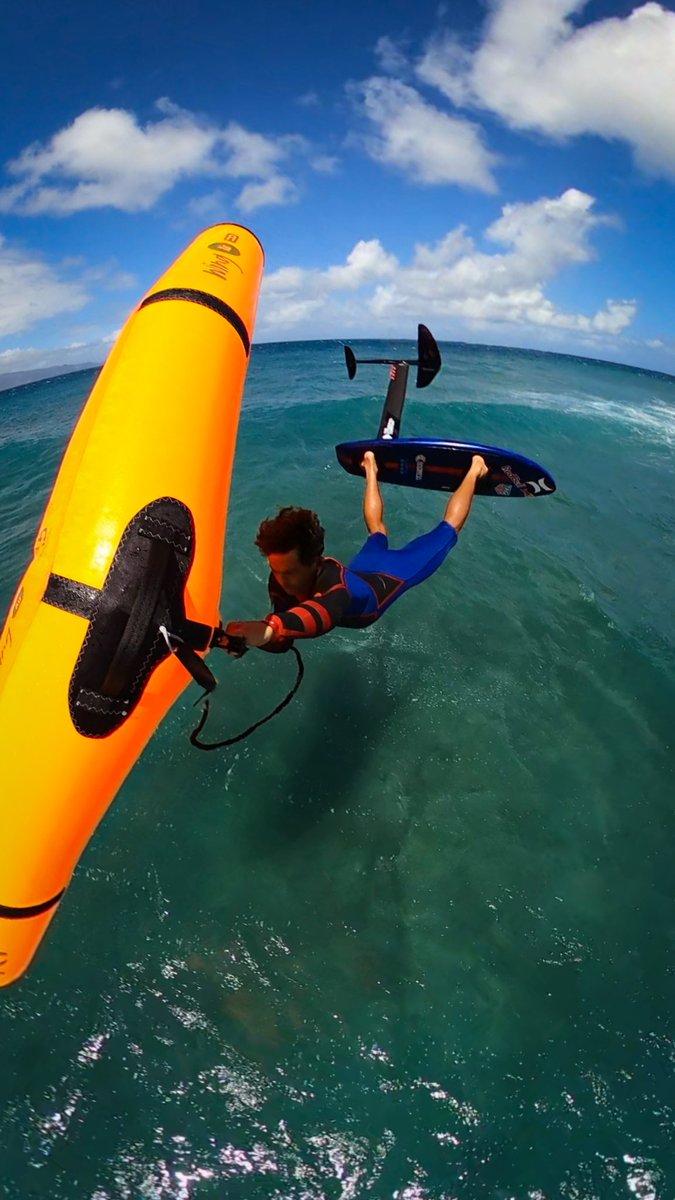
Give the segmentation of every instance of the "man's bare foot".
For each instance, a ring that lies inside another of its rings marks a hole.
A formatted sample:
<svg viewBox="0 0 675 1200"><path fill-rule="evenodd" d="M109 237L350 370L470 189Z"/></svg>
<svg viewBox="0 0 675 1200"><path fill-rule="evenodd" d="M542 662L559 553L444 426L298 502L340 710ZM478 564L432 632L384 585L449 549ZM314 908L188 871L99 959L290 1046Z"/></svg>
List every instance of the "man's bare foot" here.
<svg viewBox="0 0 675 1200"><path fill-rule="evenodd" d="M377 476L378 472L377 463L374 452L369 450L365 452L361 465L367 474L372 471Z"/></svg>
<svg viewBox="0 0 675 1200"><path fill-rule="evenodd" d="M489 469L482 456L478 455L474 455L472 458L470 472L475 475L477 479L483 479L488 473Z"/></svg>

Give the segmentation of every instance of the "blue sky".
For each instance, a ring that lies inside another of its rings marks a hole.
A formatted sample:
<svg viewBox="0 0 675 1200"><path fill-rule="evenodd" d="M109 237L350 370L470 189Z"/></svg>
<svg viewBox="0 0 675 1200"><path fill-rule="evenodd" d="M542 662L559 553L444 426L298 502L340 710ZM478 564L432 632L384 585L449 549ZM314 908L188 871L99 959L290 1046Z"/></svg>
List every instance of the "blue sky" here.
<svg viewBox="0 0 675 1200"><path fill-rule="evenodd" d="M103 5L27 0L3 16L0 41L3 117L0 123L0 373L66 363L101 361L130 310L199 229L224 219L252 227L266 249L266 270L255 340L413 336L418 320L428 324L438 339L551 349L675 372L675 330L672 301L675 272L675 11L655 2L636 6L619 0L462 0L454 4L385 0L250 0L246 6L208 0Z"/></svg>

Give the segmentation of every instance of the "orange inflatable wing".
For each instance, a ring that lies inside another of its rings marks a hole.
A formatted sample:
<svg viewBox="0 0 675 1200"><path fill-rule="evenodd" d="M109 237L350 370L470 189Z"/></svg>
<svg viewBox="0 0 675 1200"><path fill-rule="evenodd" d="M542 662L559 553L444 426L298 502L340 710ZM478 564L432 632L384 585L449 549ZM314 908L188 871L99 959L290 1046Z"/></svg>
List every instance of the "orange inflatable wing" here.
<svg viewBox="0 0 675 1200"><path fill-rule="evenodd" d="M158 281L130 317L97 380L67 448L35 542L33 558L14 596L0 640L0 836L4 859L0 875L0 986L16 979L26 969L58 905L84 847L157 726L190 679L161 631L190 630L193 645L203 657L218 621L228 499L241 403L263 267L263 250L251 231L226 223L202 232Z"/></svg>

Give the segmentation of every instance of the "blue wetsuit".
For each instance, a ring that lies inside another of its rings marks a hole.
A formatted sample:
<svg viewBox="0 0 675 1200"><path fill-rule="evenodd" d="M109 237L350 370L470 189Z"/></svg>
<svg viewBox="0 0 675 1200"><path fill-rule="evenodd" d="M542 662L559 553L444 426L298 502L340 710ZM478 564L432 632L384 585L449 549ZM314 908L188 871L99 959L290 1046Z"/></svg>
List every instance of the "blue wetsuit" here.
<svg viewBox="0 0 675 1200"><path fill-rule="evenodd" d="M442 521L434 529L397 550L389 549L387 536L381 533L370 534L359 552L346 566L333 558L322 558L312 597L302 601L286 592L271 573L268 586L273 612L267 619L274 631L273 640L264 648L274 650L287 649L292 638L310 638L323 635L336 626L363 628L375 622L399 597L435 572L457 541L457 531L449 523Z"/></svg>

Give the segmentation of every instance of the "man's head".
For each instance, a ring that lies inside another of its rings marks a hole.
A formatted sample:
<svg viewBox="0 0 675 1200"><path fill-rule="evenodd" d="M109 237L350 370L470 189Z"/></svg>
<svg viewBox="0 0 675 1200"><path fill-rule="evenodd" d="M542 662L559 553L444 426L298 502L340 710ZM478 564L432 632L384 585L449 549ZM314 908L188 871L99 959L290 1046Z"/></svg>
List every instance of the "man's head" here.
<svg viewBox="0 0 675 1200"><path fill-rule="evenodd" d="M311 510L289 506L281 509L276 517L264 520L260 525L255 542L268 561L271 571L283 589L293 595L298 595L311 590L324 548L324 530L317 515Z"/></svg>

